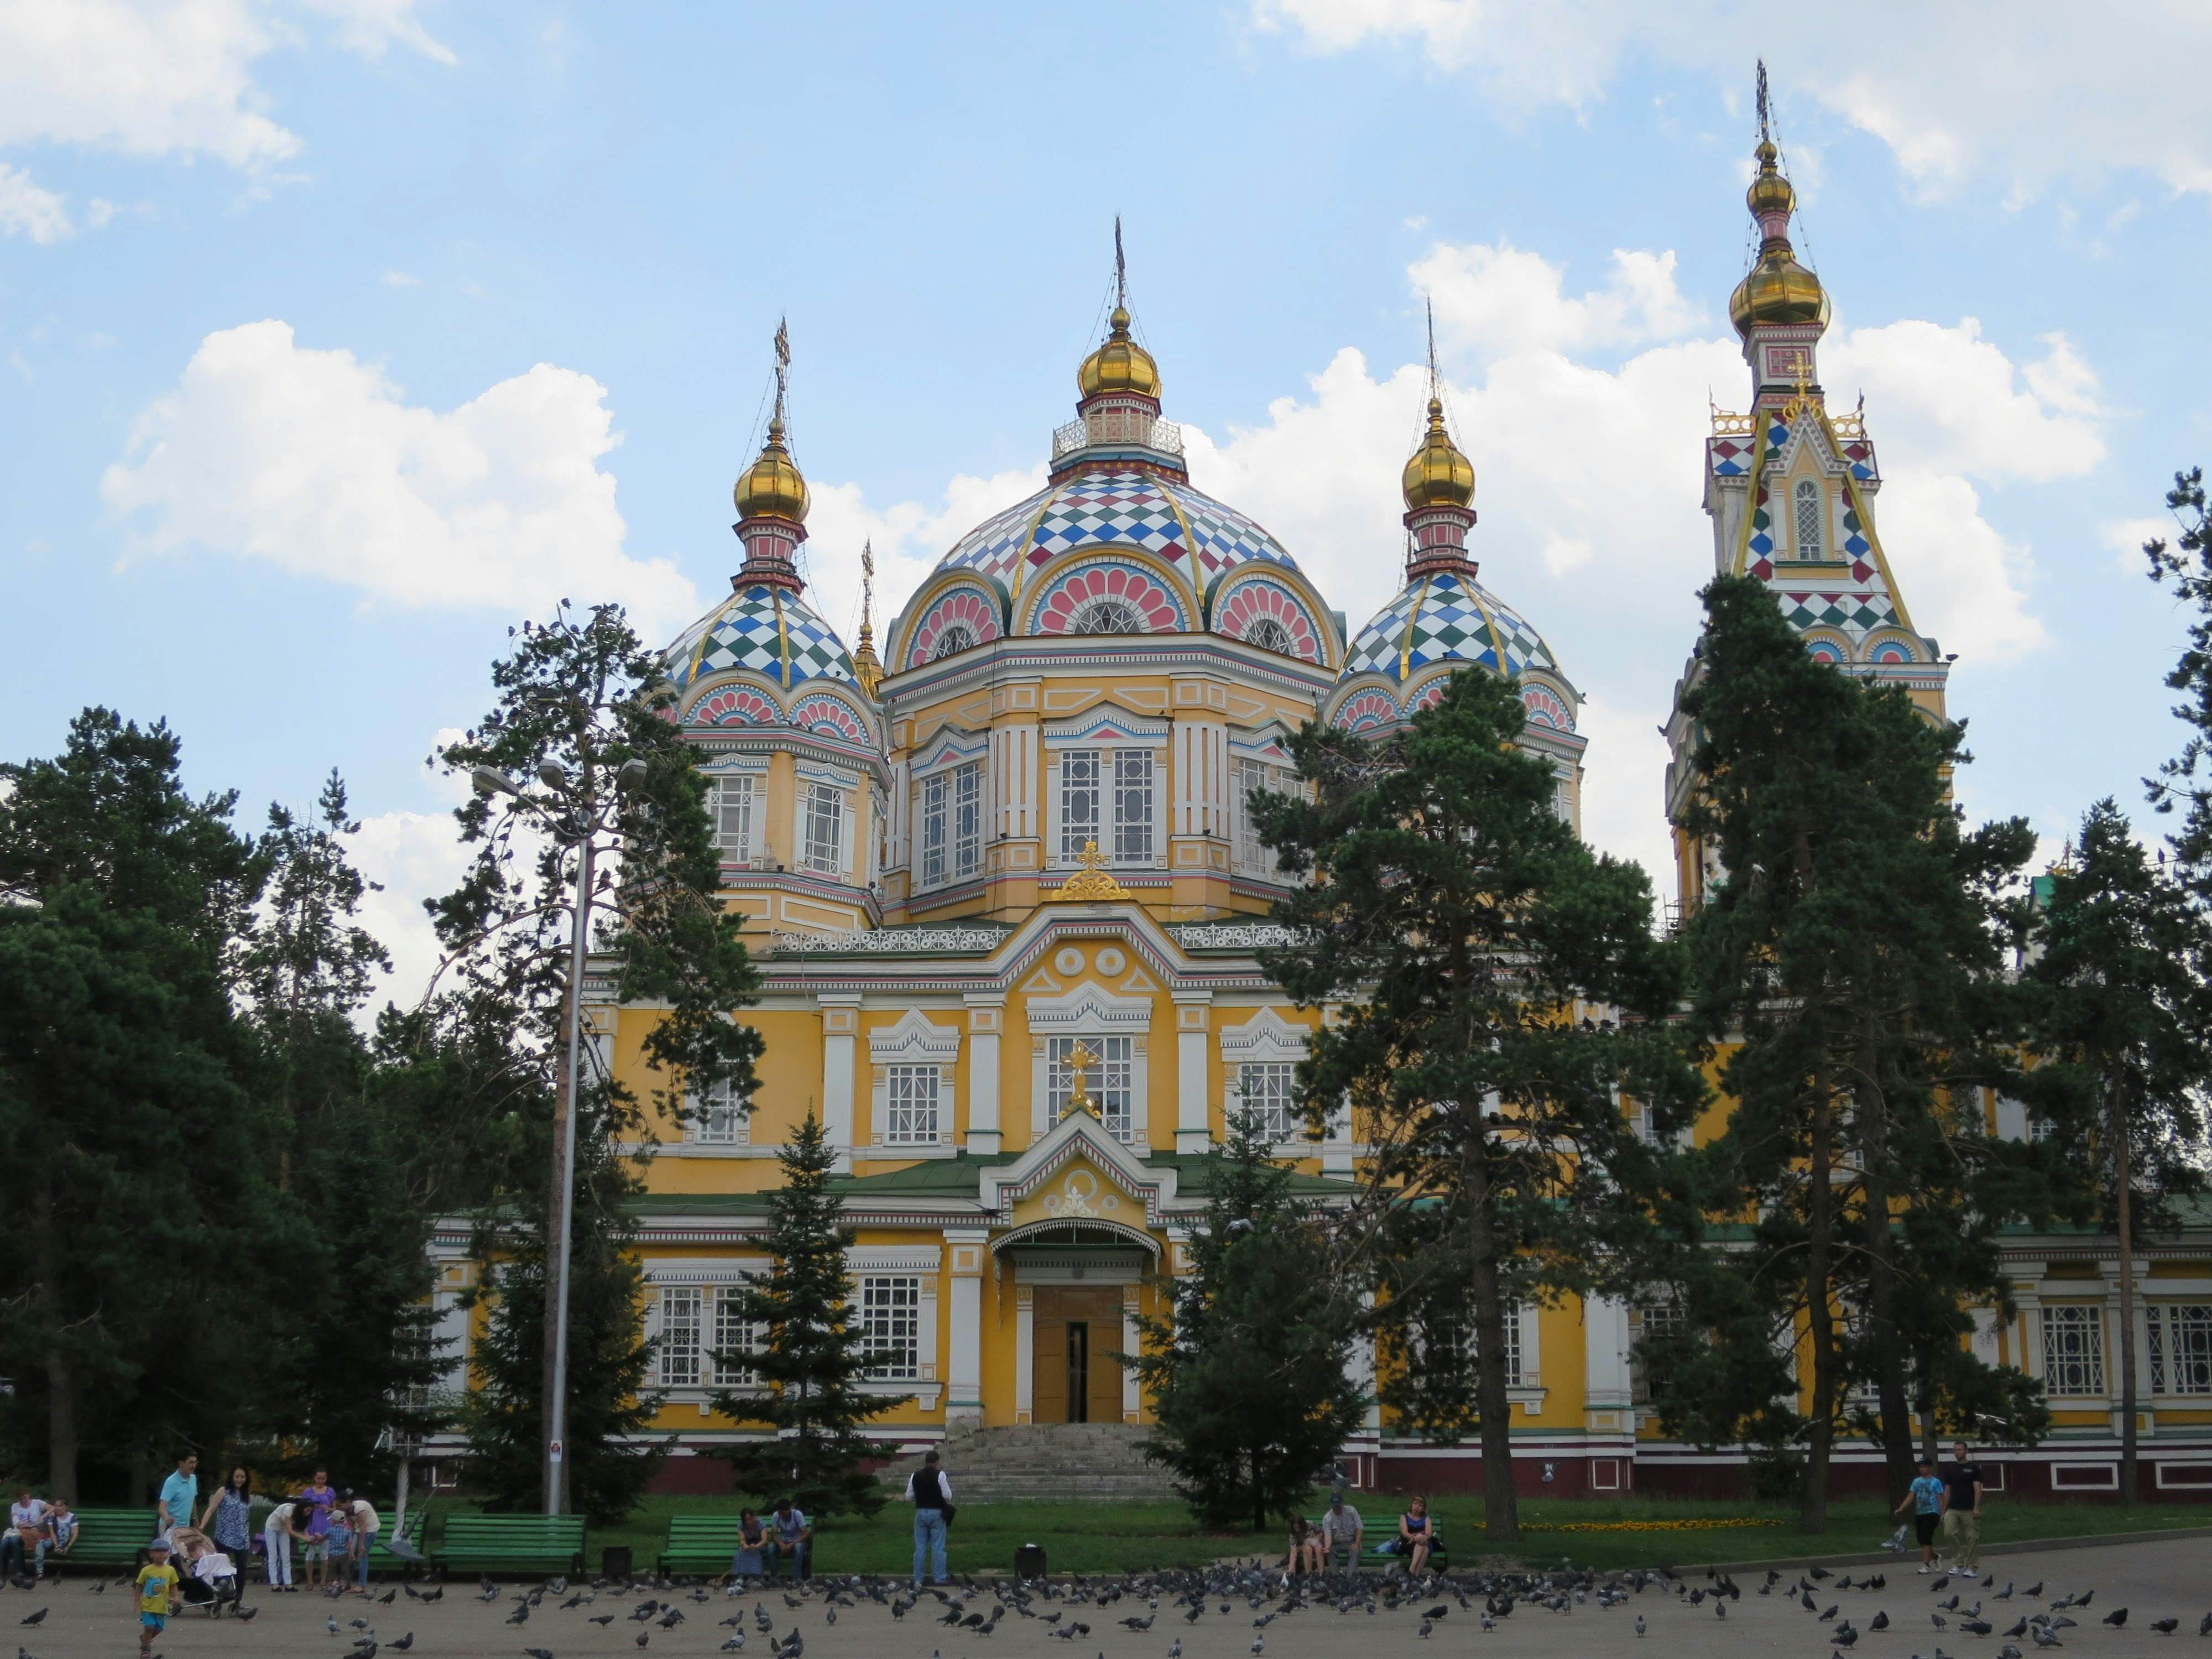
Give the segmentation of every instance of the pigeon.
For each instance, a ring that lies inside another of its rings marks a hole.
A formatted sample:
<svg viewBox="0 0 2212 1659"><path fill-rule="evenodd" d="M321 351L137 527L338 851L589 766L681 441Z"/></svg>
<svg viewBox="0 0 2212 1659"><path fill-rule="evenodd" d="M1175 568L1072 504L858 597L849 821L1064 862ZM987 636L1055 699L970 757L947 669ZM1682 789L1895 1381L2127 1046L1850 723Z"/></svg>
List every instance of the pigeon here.
<svg viewBox="0 0 2212 1659"><path fill-rule="evenodd" d="M2200 1638L2212 1637L2212 1613L2208 1613L2200 1623L2199 1632Z"/></svg>
<svg viewBox="0 0 2212 1659"><path fill-rule="evenodd" d="M411 1631L403 1637L386 1644L395 1651L406 1651L411 1649L414 1640L414 1635Z"/></svg>
<svg viewBox="0 0 2212 1659"><path fill-rule="evenodd" d="M1890 1622L1885 1611L1879 1609L1869 1624L1869 1629L1878 1632L1887 1629Z"/></svg>
<svg viewBox="0 0 2212 1659"><path fill-rule="evenodd" d="M2174 1633L2179 1624L2179 1617L2170 1617L2152 1621L2148 1626L2152 1630L2164 1635L2171 1635Z"/></svg>
<svg viewBox="0 0 2212 1659"><path fill-rule="evenodd" d="M614 1614L596 1615L590 1618L588 1621L603 1627L611 1625L613 1621Z"/></svg>
<svg viewBox="0 0 2212 1659"><path fill-rule="evenodd" d="M381 1596L375 1599L379 1605L390 1605L395 1601L398 1592L396 1589L388 1590Z"/></svg>
<svg viewBox="0 0 2212 1659"><path fill-rule="evenodd" d="M1832 1634L1831 1641L1838 1648L1848 1648L1853 1646L1858 1639L1859 1632L1846 1620Z"/></svg>
<svg viewBox="0 0 2212 1659"><path fill-rule="evenodd" d="M326 1621L326 1625L328 1634L335 1638L340 1632L340 1626L335 1616L330 1616Z"/></svg>
<svg viewBox="0 0 2212 1659"><path fill-rule="evenodd" d="M2106 1614L2101 1621L2104 1625L2117 1629L2123 1627L2125 1624L2129 1611L2127 1607L2122 1607Z"/></svg>
<svg viewBox="0 0 2212 1659"><path fill-rule="evenodd" d="M2045 1626L2039 1625L2031 1626L2030 1636L2039 1648L2050 1649L2064 1645L2057 1636Z"/></svg>
<svg viewBox="0 0 2212 1659"><path fill-rule="evenodd" d="M1967 1619L1961 1621L1960 1627L1965 1632L1977 1636L1986 1636L1992 1633L1993 1626L1991 1622L1979 1619Z"/></svg>
<svg viewBox="0 0 2212 1659"><path fill-rule="evenodd" d="M2021 1650L2015 1644L2007 1642L2001 1646L1999 1651L1999 1659L2025 1659Z"/></svg>
<svg viewBox="0 0 2212 1659"><path fill-rule="evenodd" d="M635 1644L641 1650L649 1645L650 1633L648 1630L641 1627L637 1632Z"/></svg>
<svg viewBox="0 0 2212 1659"><path fill-rule="evenodd" d="M239 1607L234 1609L234 1619L238 1623L250 1623L261 1611L260 1606L257 1605L250 1607Z"/></svg>
<svg viewBox="0 0 2212 1659"><path fill-rule="evenodd" d="M2026 1633L2028 1626L2028 1621L2024 1616L2014 1626L2003 1633L2007 1639L2016 1639Z"/></svg>
<svg viewBox="0 0 2212 1659"><path fill-rule="evenodd" d="M1255 1634L1249 1650L1252 1655L1257 1656L1264 1653L1264 1636Z"/></svg>
<svg viewBox="0 0 2212 1659"><path fill-rule="evenodd" d="M1929 1614L1934 1629L1940 1632L1948 1628L1948 1621L1941 1613Z"/></svg>
<svg viewBox="0 0 2212 1659"><path fill-rule="evenodd" d="M514 1610L503 1622L508 1625L519 1626L526 1621L530 1614L529 1604L526 1601L518 1604Z"/></svg>
<svg viewBox="0 0 2212 1659"><path fill-rule="evenodd" d="M1640 1638L1644 1637L1648 1632L1645 1620L1643 1614L1638 1613L1635 1622L1635 1634Z"/></svg>
<svg viewBox="0 0 2212 1659"><path fill-rule="evenodd" d="M23 1626L36 1626L41 1624L46 1617L49 1608L42 1607L36 1612L25 1617L19 1621Z"/></svg>
<svg viewBox="0 0 2212 1659"><path fill-rule="evenodd" d="M1417 1633L1420 1639L1428 1639L1431 1635L1434 1628L1432 1621L1425 1618L1419 1622Z"/></svg>
<svg viewBox="0 0 2212 1659"><path fill-rule="evenodd" d="M1140 1619L1133 1616L1122 1619L1119 1623L1133 1632L1145 1632L1150 1629L1157 1615L1152 1614ZM982 1621L981 1615L976 1615L973 1620L979 1626Z"/></svg>
<svg viewBox="0 0 2212 1659"><path fill-rule="evenodd" d="M1440 1603L1425 1611L1421 1616L1425 1619L1434 1620L1443 1620L1448 1615L1449 1608L1446 1604Z"/></svg>
<svg viewBox="0 0 2212 1659"><path fill-rule="evenodd" d="M1167 1659L1182 1659L1182 1648L1181 1640L1179 1637L1172 1642L1167 1656Z"/></svg>
<svg viewBox="0 0 2212 1659"><path fill-rule="evenodd" d="M1828 1608L1819 1613L1817 1622L1826 1622L1837 1617L1839 1611L1839 1604L1832 1604Z"/></svg>
<svg viewBox="0 0 2212 1659"><path fill-rule="evenodd" d="M2040 1581L2030 1587L2023 1593L2029 1599L2038 1599L2044 1592L2045 1585L2044 1581Z"/></svg>
<svg viewBox="0 0 2212 1659"><path fill-rule="evenodd" d="M522 1651L532 1659L556 1659L550 1650L535 1647L526 1647Z"/></svg>

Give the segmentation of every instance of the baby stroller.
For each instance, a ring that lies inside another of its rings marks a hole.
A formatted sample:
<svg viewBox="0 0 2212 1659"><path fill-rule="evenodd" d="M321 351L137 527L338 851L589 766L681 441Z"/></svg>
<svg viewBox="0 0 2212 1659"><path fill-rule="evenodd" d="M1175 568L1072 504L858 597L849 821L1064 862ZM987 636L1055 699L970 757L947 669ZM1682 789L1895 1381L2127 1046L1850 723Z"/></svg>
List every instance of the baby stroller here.
<svg viewBox="0 0 2212 1659"><path fill-rule="evenodd" d="M187 1607L204 1611L212 1617L238 1606L242 1595L242 1578L235 1561L196 1529L179 1528L172 1537L186 1565L179 1577L179 1593Z"/></svg>

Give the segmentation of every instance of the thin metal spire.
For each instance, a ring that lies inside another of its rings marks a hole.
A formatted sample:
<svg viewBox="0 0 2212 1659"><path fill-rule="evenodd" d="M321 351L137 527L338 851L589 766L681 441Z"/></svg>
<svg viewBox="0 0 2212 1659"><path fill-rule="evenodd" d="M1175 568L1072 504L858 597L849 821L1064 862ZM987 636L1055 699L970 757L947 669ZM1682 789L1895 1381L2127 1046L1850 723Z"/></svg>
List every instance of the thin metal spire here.
<svg viewBox="0 0 2212 1659"><path fill-rule="evenodd" d="M872 583L874 570L872 542L871 538L865 542L860 562L863 576L863 614L861 627L864 632L870 629L872 623Z"/></svg>
<svg viewBox="0 0 2212 1659"><path fill-rule="evenodd" d="M779 423L785 422L787 375L790 361L790 349L787 329L787 319L780 318L774 343L775 363L775 376L776 388L773 419Z"/></svg>
<svg viewBox="0 0 2212 1659"><path fill-rule="evenodd" d="M1127 296L1126 266L1123 249L1121 218L1117 213L1115 218L1115 251L1117 308L1127 310Z"/></svg>
<svg viewBox="0 0 2212 1659"><path fill-rule="evenodd" d="M1771 142L1770 105L1766 67L1762 58L1757 60L1756 94L1756 106L1760 142Z"/></svg>
<svg viewBox="0 0 2212 1659"><path fill-rule="evenodd" d="M1427 332L1427 364L1429 395L1432 400L1440 398L1440 377L1434 327L1432 297L1425 295Z"/></svg>

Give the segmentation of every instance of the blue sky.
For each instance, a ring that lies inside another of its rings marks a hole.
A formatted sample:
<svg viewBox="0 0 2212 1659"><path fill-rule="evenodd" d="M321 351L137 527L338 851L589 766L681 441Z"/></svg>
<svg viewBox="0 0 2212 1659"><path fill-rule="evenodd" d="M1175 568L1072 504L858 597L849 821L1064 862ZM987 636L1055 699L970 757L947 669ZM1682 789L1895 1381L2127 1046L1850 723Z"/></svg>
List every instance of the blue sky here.
<svg viewBox="0 0 2212 1659"><path fill-rule="evenodd" d="M1657 736L1711 557L1698 492L1705 398L1741 408L1747 390L1724 307L1745 261L1752 59L1768 56L1808 248L1838 307L1822 359L1832 403L1863 393L1887 478L1879 523L1914 620L1958 653L1952 708L1970 720L1969 810L2027 815L2055 838L2100 793L2124 800L2178 740L2160 684L2182 625L2133 552L2173 470L2212 455L2202 381L2212 128L2187 70L2212 44L2201 7L2084 19L2059 6L1859 8L1850 23L1690 3L1658 19L1610 0L1508 10L1455 0L1269 0L1122 7L529 7L418 0L0 0L0 553L15 601L0 710L0 753L46 753L87 702L178 726L194 785L304 803L332 764L351 781L392 927L450 866L443 787L422 764L439 731L474 720L508 623L568 598L623 597L663 636L713 599L737 562L727 488L757 441L775 319L791 318L795 445L817 495L810 554L821 609L850 635L861 538L876 540L884 616L960 532L1030 486L1108 301L1112 215L1125 216L1133 304L1203 486L1268 524L1358 626L1394 586L1396 471L1414 435L1423 294L1434 295L1456 432L1477 465L1484 580L1540 629L1591 702L1587 831L1609 848L1661 860Z"/></svg>

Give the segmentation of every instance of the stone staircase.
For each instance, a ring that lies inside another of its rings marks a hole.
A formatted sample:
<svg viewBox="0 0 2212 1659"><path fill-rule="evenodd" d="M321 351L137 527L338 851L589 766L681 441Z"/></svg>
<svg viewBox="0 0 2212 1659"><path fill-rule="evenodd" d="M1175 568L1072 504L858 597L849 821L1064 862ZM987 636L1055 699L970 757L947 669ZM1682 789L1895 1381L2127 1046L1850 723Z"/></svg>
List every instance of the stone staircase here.
<svg viewBox="0 0 2212 1659"><path fill-rule="evenodd" d="M942 1465L951 1478L956 1504L994 1501L1176 1500L1168 1472L1146 1462L1137 1447L1146 1431L1121 1423L1087 1423L985 1428L951 1438L940 1449ZM902 1491L907 1475L922 1464L921 1453L900 1458L883 1470L881 1478L894 1491Z"/></svg>

